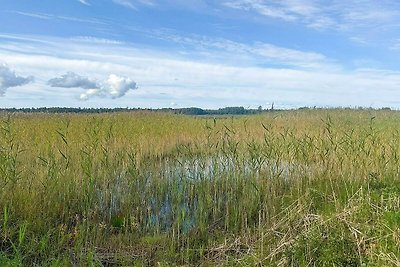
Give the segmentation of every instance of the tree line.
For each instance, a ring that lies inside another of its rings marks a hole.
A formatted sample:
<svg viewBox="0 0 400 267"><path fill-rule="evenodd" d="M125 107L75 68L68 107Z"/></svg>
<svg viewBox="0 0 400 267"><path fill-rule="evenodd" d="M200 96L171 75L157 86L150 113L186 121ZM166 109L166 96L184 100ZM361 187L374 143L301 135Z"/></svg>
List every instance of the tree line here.
<svg viewBox="0 0 400 267"><path fill-rule="evenodd" d="M50 107L28 108L0 108L0 111L14 113L14 112L29 113L104 113L121 112L142 111L146 111L165 112L178 114L191 115L244 115L257 114L263 112L269 111L272 109L265 110L260 107L256 109L246 109L241 106L239 107L227 107L216 109L204 109L196 107L184 108L162 108L158 109L144 108L81 108L59 107Z"/></svg>

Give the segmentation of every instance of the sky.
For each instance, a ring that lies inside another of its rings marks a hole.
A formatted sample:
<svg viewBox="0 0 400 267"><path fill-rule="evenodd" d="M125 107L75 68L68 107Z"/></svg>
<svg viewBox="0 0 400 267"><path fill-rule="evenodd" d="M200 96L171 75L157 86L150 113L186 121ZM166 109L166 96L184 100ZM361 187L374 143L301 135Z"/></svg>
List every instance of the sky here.
<svg viewBox="0 0 400 267"><path fill-rule="evenodd" d="M173 108L188 107L217 108L229 106L242 106L246 108L269 107L274 103L275 108L322 107L383 107L400 108L400 1L392 0L176 0L0 0L0 107L88 107Z"/></svg>

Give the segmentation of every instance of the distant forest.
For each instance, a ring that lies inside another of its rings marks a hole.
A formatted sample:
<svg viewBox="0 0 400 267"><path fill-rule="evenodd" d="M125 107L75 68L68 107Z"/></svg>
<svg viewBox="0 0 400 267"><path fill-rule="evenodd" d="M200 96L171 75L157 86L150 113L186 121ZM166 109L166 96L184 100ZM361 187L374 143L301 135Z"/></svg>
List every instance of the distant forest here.
<svg viewBox="0 0 400 267"><path fill-rule="evenodd" d="M148 111L165 112L178 114L191 115L244 115L257 114L263 112L272 111L273 108L267 110L260 107L257 109L246 109L243 107L226 107L213 110L211 109L204 109L195 107L185 108L163 108L159 109L141 108L77 108L55 107L26 108L0 108L0 111L7 112L37 113L103 113L120 112L143 111Z"/></svg>

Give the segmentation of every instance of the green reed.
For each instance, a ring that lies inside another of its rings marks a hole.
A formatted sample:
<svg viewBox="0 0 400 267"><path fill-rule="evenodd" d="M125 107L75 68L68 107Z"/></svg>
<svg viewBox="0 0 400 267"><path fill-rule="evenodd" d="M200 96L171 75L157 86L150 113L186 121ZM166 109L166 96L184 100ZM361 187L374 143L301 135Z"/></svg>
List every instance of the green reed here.
<svg viewBox="0 0 400 267"><path fill-rule="evenodd" d="M199 263L203 265L330 266L375 266L399 264L400 199L399 170L400 141L397 126L400 114L386 111L310 110L306 111L271 112L255 116L226 118L192 117L153 113L123 113L96 115L7 114L3 116L0 150L1 192L0 264L72 266L79 265L194 265Z"/></svg>

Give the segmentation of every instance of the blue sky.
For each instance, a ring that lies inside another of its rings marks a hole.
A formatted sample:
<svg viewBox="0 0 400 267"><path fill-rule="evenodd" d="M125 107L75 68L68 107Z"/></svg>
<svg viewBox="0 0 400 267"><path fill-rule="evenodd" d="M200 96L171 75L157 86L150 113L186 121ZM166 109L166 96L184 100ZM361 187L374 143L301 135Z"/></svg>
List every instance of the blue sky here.
<svg viewBox="0 0 400 267"><path fill-rule="evenodd" d="M106 0L0 0L0 107L30 107L53 106L82 107L190 107L216 108L225 106L268 107L273 103L282 109L309 106L331 107L336 106L392 107L400 109L400 2L396 0L351 0L345 1L297 0Z"/></svg>

